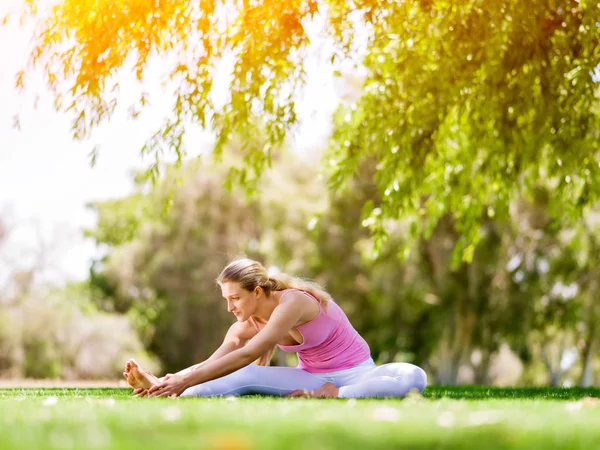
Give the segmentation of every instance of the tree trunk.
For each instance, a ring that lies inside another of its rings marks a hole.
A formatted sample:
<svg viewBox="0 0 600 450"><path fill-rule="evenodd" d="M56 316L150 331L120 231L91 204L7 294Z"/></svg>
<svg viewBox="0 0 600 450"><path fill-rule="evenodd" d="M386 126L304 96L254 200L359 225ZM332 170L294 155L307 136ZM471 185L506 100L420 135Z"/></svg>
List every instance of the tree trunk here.
<svg viewBox="0 0 600 450"><path fill-rule="evenodd" d="M485 385L489 384L490 379L490 375L489 373L490 369L491 355L487 350L480 350L482 353L482 358L480 364L474 368L474 380L475 384L480 385Z"/></svg>
<svg viewBox="0 0 600 450"><path fill-rule="evenodd" d="M581 387L587 387L591 386L593 382L593 378L592 365L595 347L595 337L596 339L595 333L596 329L595 324L592 324L591 327L583 354L583 369L581 378L579 383Z"/></svg>

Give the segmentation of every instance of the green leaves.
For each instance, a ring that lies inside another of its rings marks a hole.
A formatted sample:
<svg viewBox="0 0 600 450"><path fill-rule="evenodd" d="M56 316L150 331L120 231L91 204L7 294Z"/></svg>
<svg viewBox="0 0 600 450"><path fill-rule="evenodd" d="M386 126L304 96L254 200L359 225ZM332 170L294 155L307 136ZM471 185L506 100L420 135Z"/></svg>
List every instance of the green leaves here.
<svg viewBox="0 0 600 450"><path fill-rule="evenodd" d="M296 102L306 81L304 59L309 37L304 27L315 18L325 19L325 36L332 45L331 63L337 71L341 60L366 68L367 76L359 100L338 109L329 152L324 159L332 190L341 189L367 159L377 160L376 182L382 200L364 218L383 246L386 221L412 217L415 232L429 234L441 217L451 212L458 230L466 236L458 250L467 261L483 219L506 216L510 201L529 194L539 183L556 189L552 201L573 206L568 213L574 217L598 199L598 132L600 125L597 82L592 75L598 66L600 5L592 1L519 0L450 2L443 0L404 2L286 0L281 2L252 1L186 3L180 0L144 1L62 0L43 17L34 41L28 70L43 70L48 86L57 96L56 109L72 113L74 137L82 139L112 115L119 102L117 72L131 63L140 83L152 58L163 57L165 72L173 84L173 110L166 113L164 124L148 141L142 152L154 154L153 173L156 178L165 151L174 152L179 162L187 155L182 143L187 126L196 125L216 132L215 156L235 137L244 142L244 168L235 168L229 180L252 188L287 134L298 122ZM257 146L251 134L258 129L267 141ZM217 78L219 64L232 67L225 77ZM130 111L135 118L145 106L145 98ZM214 94L218 88L227 93L223 99Z"/></svg>
<svg viewBox="0 0 600 450"><path fill-rule="evenodd" d="M579 31L583 24L600 16L597 5L577 5L572 9L555 11L544 2L529 4L513 1L487 3L472 1L460 6L434 0L424 8L420 5L386 6L386 20L373 20L373 38L365 63L370 74L362 97L356 106L342 107L337 117L333 151L337 161L345 161L333 169L332 179L337 186L363 158L374 156L379 162L376 179L382 196L382 204L370 215L368 223L409 216L425 217L417 231L428 234L443 214L452 213L458 230L465 235L460 249L464 260L469 260L473 243L477 242L479 225L487 216L501 217L507 213L510 201L528 193L539 183L558 185L557 202L577 196L572 215L576 215L593 201L589 189L593 183L575 175L582 172L591 175L590 161L599 161L594 144L599 117L592 107L598 104L591 68L598 64L598 57L586 57L598 44ZM546 22L555 19L560 16L559 27ZM557 166L554 161L567 159L570 163ZM353 120L358 114L361 118L359 127Z"/></svg>

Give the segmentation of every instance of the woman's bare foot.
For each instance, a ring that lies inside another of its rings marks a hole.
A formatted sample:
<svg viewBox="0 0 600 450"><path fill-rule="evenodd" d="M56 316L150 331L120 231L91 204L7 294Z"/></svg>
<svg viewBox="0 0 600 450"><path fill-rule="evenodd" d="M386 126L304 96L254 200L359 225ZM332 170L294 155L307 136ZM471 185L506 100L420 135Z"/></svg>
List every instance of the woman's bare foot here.
<svg viewBox="0 0 600 450"><path fill-rule="evenodd" d="M317 398L338 398L339 389L332 383L329 382L324 384L319 388L315 391L299 390L294 391L287 396L292 397Z"/></svg>
<svg viewBox="0 0 600 450"><path fill-rule="evenodd" d="M140 366L133 358L127 361L123 375L127 380L130 386L136 390L141 389L148 389L156 384L159 384L160 382L155 376L149 373L144 371Z"/></svg>
<svg viewBox="0 0 600 450"><path fill-rule="evenodd" d="M327 382L323 385L314 392L313 396L317 398L338 398L339 389L332 383Z"/></svg>

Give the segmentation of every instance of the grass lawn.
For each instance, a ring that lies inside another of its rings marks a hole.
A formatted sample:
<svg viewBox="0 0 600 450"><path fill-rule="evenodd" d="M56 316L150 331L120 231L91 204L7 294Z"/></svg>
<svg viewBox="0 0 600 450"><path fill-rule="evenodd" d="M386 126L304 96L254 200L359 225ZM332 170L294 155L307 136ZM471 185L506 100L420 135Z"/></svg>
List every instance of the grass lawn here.
<svg viewBox="0 0 600 450"><path fill-rule="evenodd" d="M422 396L414 396L404 400L318 400L255 397L188 399L140 399L132 397L129 389L0 389L0 449L148 449L304 449L313 450L333 448L422 449L600 449L600 404L594 399L600 396L600 389L501 389L482 387L429 387Z"/></svg>

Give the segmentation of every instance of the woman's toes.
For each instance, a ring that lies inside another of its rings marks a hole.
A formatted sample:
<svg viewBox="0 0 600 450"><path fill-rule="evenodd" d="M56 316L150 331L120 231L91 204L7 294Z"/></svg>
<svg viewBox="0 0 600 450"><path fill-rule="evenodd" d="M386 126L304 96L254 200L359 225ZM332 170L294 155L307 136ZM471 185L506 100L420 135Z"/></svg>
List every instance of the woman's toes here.
<svg viewBox="0 0 600 450"><path fill-rule="evenodd" d="M313 392L306 390L296 390L286 396L289 397L301 397L308 398L312 397Z"/></svg>

